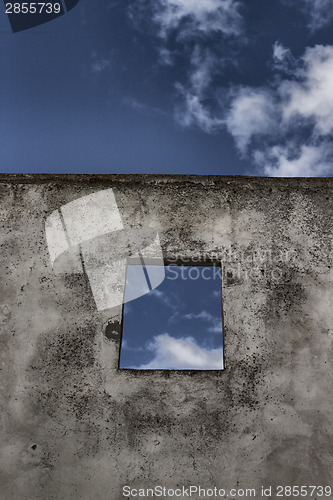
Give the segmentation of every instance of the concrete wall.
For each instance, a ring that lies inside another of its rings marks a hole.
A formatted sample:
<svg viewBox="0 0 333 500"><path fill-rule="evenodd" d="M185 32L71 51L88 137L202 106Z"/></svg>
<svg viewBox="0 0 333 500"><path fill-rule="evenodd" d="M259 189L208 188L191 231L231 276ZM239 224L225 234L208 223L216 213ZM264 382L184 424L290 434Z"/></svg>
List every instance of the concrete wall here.
<svg viewBox="0 0 333 500"><path fill-rule="evenodd" d="M259 499L262 485L326 485L332 482L333 415L332 360L333 320L332 280L333 204L333 179L278 179L234 177L122 176L19 176L1 175L0 180L0 316L1 430L0 453L0 498L5 500L36 499L120 500L123 486L142 487L189 485L225 488L254 488ZM149 227L158 230L165 258L221 255L224 262L223 306L224 314L225 370L209 372L154 371L142 372L117 370L119 341L106 338L103 331L107 322L121 320L121 307L108 311L97 311L86 274L55 275L51 266L45 238L45 221L51 212L74 199L111 187L114 191L125 227ZM278 498L273 488L272 498Z"/></svg>

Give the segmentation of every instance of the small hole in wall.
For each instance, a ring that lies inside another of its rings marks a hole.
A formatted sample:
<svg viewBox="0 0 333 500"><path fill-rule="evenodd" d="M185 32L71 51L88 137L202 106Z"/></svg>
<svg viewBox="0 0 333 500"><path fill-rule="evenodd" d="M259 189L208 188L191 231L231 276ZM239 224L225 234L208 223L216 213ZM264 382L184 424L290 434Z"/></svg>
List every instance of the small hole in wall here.
<svg viewBox="0 0 333 500"><path fill-rule="evenodd" d="M33 450L36 450L37 449L37 445L35 444L31 446L32 451Z"/></svg>
<svg viewBox="0 0 333 500"><path fill-rule="evenodd" d="M121 329L119 321L116 321L112 320L114 321L109 321L105 328L104 333L106 339L111 340L118 340L120 337L120 331Z"/></svg>
<svg viewBox="0 0 333 500"><path fill-rule="evenodd" d="M128 264L125 291L125 301L123 310L122 333L119 368L144 370L153 369L176 370L223 370L222 294L222 274L220 265L176 265L164 266L165 278L159 286L132 300L126 300L141 287L143 291L149 281L154 282L154 268L158 266L146 265L144 272L139 272L139 266Z"/></svg>

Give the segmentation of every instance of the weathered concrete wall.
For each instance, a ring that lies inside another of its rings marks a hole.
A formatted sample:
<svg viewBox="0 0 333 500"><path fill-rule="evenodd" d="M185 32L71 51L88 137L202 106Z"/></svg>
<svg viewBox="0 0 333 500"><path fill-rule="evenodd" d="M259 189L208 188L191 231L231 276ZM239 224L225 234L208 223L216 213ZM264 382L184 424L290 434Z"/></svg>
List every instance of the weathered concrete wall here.
<svg viewBox="0 0 333 500"><path fill-rule="evenodd" d="M229 177L109 176L4 176L0 176L1 314L0 353L1 387L0 498L5 500L34 499L117 500L122 498L122 486L143 487L189 485L226 488L256 488L259 498L261 485L326 485L332 482L333 416L332 358L333 320L332 280L333 204L333 179L280 179ZM55 275L51 267L45 237L44 221L52 211L75 199L109 187L113 188L125 227L149 227L158 229L165 257L224 254L224 300L225 370L220 372L142 372L117 370L119 343L104 336L104 327L111 315L116 319L121 317L121 310L97 312L86 274Z"/></svg>

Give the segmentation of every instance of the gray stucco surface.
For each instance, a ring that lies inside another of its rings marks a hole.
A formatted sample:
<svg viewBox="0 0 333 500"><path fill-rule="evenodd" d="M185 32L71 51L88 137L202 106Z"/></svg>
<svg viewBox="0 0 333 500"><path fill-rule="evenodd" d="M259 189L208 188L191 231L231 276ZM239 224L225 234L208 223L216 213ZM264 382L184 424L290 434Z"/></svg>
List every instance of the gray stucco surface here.
<svg viewBox="0 0 333 500"><path fill-rule="evenodd" d="M225 488L255 488L259 499L261 486L294 485L332 485L333 413L332 360L333 323L332 264L333 223L333 179L278 179L235 177L133 176L19 176L1 175L0 180L0 370L1 384L0 498L5 500L40 499L121 500L123 485L142 487L189 485ZM221 257L224 269L223 293L225 370L208 372L123 371L117 369L119 341L105 338L104 329L108 321L121 321L121 307L101 312L97 311L86 274L55 274L51 266L45 236L45 221L49 214L68 202L106 188L113 188L125 228L150 227L158 231L165 258Z"/></svg>

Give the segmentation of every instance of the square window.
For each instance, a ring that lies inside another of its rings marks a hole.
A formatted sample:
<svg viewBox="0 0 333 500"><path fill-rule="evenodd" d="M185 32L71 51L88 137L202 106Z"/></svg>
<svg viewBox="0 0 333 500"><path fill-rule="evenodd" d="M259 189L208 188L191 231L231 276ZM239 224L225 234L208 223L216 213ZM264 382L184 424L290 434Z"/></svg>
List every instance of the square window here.
<svg viewBox="0 0 333 500"><path fill-rule="evenodd" d="M152 277L156 273L161 273L160 266L146 265L143 273L141 266L128 263L127 270L122 325L122 335L119 368L145 370L153 369L174 370L220 370L224 369L223 360L222 301L222 286L221 265L173 265L165 266L165 278L159 286L134 300L130 300L131 296L138 296L134 291L142 287L143 290L147 288L147 276Z"/></svg>

